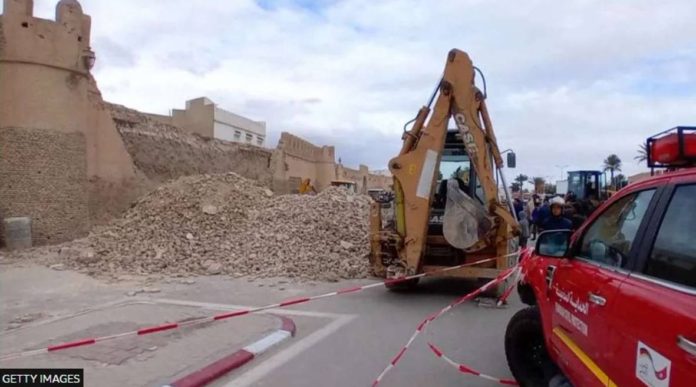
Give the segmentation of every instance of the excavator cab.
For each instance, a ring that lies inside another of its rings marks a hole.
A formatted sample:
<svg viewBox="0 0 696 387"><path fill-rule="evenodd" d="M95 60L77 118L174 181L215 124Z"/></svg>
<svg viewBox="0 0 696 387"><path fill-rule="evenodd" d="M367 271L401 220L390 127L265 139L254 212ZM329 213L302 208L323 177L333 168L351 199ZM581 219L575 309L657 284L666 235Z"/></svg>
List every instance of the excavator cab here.
<svg viewBox="0 0 696 387"><path fill-rule="evenodd" d="M602 200L606 199L603 193L606 184L603 179L604 175L601 171L591 170L580 170L576 171L568 171L568 192L572 192L578 200Z"/></svg>
<svg viewBox="0 0 696 387"><path fill-rule="evenodd" d="M448 130L438 170L436 181L436 190L434 191L429 220L425 253L426 263L441 266L452 266L463 262L465 254L463 250L453 246L458 244L456 240L463 236L461 230L455 227L448 239L445 235L445 223L452 221L456 222L460 217L469 216L468 212L462 214L458 206L453 206L452 196L459 194L458 199L466 201L471 205L482 208L487 199L468 155L460 134L456 128ZM448 196L451 200L448 208ZM478 230L474 239L478 239Z"/></svg>
<svg viewBox="0 0 696 387"><path fill-rule="evenodd" d="M482 205L485 201L485 196L475 171L472 167L470 158L467 154L460 135L456 129L449 129L440 162L436 179L436 188L432 202L431 209L428 234L433 235L442 234L442 228L447 200L448 182L451 180L455 181L460 190L471 198L475 198Z"/></svg>
<svg viewBox="0 0 696 387"><path fill-rule="evenodd" d="M439 272L444 268L488 258L493 260L477 267L463 267L447 271L448 276L475 278L493 278L514 264L516 257L509 254L518 248L515 243L519 230L502 169L504 165L485 102L486 93L479 90L474 81L477 70L466 53L455 49L449 52L443 77L428 104L420 109L410 130L405 130L402 137L403 143L400 153L389 162L389 169L392 174L394 195L393 212L385 223L376 202L371 210L371 260L373 272L380 277L395 278L426 272ZM456 129L448 129L450 122L456 125ZM506 199L500 200L501 189ZM403 285L404 281L389 283Z"/></svg>

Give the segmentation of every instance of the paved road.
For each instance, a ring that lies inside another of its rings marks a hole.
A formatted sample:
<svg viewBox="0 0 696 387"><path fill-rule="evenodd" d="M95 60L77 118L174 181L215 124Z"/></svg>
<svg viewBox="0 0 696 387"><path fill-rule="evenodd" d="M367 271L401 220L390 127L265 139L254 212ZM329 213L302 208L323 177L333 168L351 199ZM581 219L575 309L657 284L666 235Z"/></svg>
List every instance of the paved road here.
<svg viewBox="0 0 696 387"><path fill-rule="evenodd" d="M289 309L306 315L291 315L298 325L298 335L252 365L243 368L215 385L224 386L368 386L405 343L423 318L451 302L456 297L473 289L473 283L454 279L428 279L423 282L417 291L408 293L394 293L382 288L322 300ZM382 386L492 386L492 382L469 375L461 374L433 355L425 344L429 341L435 343L454 359L469 365L483 372L502 377L510 377L503 350L503 336L507 322L512 315L523 306L515 295L506 309L495 309L480 307L473 303L464 304L434 322L415 342L396 367L383 380ZM219 284L218 292L206 291L206 299L223 303L233 291L238 303L253 305L276 301L281 293L292 296L311 295L333 290L355 283L319 284L315 286L281 284L269 289L274 280ZM286 287L283 291L277 291L278 286Z"/></svg>
<svg viewBox="0 0 696 387"><path fill-rule="evenodd" d="M41 340L39 333L50 334L54 338L115 333L119 330L155 323L161 319L172 320L246 306L259 306L291 298L318 294L352 285L374 282L368 280L333 283L296 283L281 279L252 280L243 278L213 277L196 277L194 283L182 284L180 279L148 281L150 287L157 287L157 292L130 297L124 294L143 285L136 281L107 284L73 272L52 270L34 265L19 267L3 265L0 280L4 301L0 304L3 352L35 347ZM215 384L221 386L368 386L400 349L422 319L475 287L470 282L453 279L426 279L415 293L395 293L379 288L317 301L271 312L285 314L296 322L298 334ZM151 338L158 343L113 343L114 349L99 343L91 348L27 359L12 365L27 366L44 361L85 368L87 376L99 377L102 385L153 385L153 381L166 381L178 374L195 369L225 354L232 347L239 347L254 341L275 323L264 316L244 316L198 332L174 332ZM472 303L462 305L436 321L415 342L396 367L383 381L382 386L491 386L492 382L460 373L433 355L425 344L429 341L435 343L454 359L495 376L510 377L503 351L503 335L508 319L522 306L514 296L508 309L494 309L479 307ZM109 305L139 300L151 301L160 311L138 312L140 307L129 306L123 311ZM17 329L11 327L13 319L29 312L40 312L36 319ZM83 312L94 307L108 308L103 312ZM21 344L25 335L30 335L32 343ZM140 349L155 349L150 355Z"/></svg>

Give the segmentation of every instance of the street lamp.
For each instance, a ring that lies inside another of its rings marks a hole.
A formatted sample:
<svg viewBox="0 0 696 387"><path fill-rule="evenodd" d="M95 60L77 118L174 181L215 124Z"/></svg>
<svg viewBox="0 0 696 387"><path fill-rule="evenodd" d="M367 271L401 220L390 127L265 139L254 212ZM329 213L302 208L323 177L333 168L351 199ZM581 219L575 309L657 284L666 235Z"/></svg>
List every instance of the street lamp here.
<svg viewBox="0 0 696 387"><path fill-rule="evenodd" d="M513 150L511 149L507 149L501 152L500 151L501 156L506 153L508 153L507 158L507 162L506 164L508 168L515 168L516 166L516 156Z"/></svg>

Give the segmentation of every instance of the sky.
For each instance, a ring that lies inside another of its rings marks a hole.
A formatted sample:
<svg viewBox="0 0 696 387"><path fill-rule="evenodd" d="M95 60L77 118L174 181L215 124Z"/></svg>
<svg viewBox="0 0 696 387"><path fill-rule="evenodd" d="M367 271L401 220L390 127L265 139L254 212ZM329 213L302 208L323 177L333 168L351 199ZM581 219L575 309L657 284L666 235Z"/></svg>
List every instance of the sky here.
<svg viewBox="0 0 696 387"><path fill-rule="evenodd" d="M696 125L696 1L627 0L525 1L444 0L435 1L375 0L326 1L316 0L203 0L197 1L81 0L84 12L92 16L92 46L98 58L93 73L106 100L143 111L165 114L172 108L183 108L186 100L206 95L224 109L267 123L267 146L275 147L281 131L289 131L319 145L333 145L345 165L367 164L371 169L383 169L400 148L402 127L428 99L443 70L447 53L452 47L466 51L486 76L489 109L501 149L513 148L517 155L517 168L505 173L510 177L520 173L556 181L569 169L601 169L603 159L615 152L623 161L622 170L627 176L647 169L634 160L639 145L650 135L678 125ZM53 19L55 0L35 0L35 16Z"/></svg>

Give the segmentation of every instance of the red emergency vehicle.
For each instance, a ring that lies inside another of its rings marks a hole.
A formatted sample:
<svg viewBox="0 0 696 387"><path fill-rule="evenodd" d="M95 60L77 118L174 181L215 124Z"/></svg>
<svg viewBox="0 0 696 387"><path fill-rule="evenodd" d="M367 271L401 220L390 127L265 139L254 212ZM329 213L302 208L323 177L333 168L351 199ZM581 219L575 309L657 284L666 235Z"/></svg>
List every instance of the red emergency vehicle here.
<svg viewBox="0 0 696 387"><path fill-rule="evenodd" d="M615 194L588 218L575 233L568 230L550 230L539 235L534 251L529 251L523 259L518 291L522 301L530 306L513 316L508 325L505 340L506 355L511 371L521 386L573 386L577 387L610 386L696 387L696 169L688 152L694 149L696 138L686 136L688 130L673 130L648 140L649 153L657 143L666 147L670 157L661 157L660 166L674 170L630 185ZM667 138L667 142L659 143L660 138Z"/></svg>

